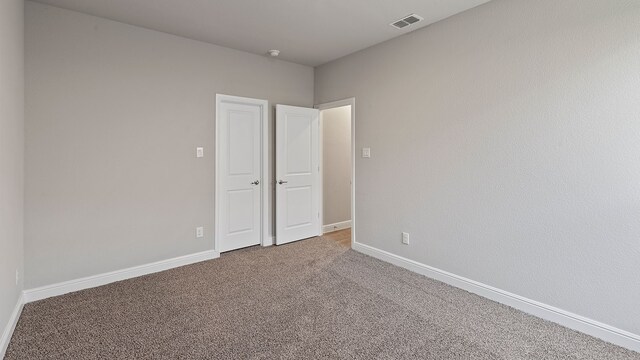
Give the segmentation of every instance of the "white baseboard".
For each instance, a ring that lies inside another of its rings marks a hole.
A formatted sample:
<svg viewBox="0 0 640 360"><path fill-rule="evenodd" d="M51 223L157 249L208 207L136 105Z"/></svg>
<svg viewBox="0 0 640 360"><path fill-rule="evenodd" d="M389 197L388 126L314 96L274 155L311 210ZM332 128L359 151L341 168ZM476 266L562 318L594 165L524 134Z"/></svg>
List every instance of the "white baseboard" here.
<svg viewBox="0 0 640 360"><path fill-rule="evenodd" d="M482 283L459 276L409 259L360 243L353 243L353 249L359 252L412 271L462 289L544 319L601 339L640 353L640 335L629 332L555 307L532 300Z"/></svg>
<svg viewBox="0 0 640 360"><path fill-rule="evenodd" d="M78 279L45 286L27 290L24 291L24 302L27 303L73 292L103 285L114 282L141 276L166 270L199 262L214 259L219 257L219 253L212 250L202 252L178 257L116 271L96 275Z"/></svg>
<svg viewBox="0 0 640 360"><path fill-rule="evenodd" d="M23 308L24 303L23 294L21 293L16 304L14 309L10 317L8 322L3 330L2 335L0 339L0 359L3 359L14 331Z"/></svg>
<svg viewBox="0 0 640 360"><path fill-rule="evenodd" d="M345 229L350 228L351 228L352 224L352 220L347 220L349 221L345 221L332 224L324 225L322 228L323 235L324 234Z"/></svg>

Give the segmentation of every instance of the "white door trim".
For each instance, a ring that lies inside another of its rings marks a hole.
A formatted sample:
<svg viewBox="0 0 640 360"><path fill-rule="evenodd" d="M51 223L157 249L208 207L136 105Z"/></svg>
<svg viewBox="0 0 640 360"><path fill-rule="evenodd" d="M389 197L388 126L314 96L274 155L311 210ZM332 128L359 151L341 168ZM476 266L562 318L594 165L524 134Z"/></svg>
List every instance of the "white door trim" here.
<svg viewBox="0 0 640 360"><path fill-rule="evenodd" d="M269 159L268 135L269 111L269 105L267 100L249 98L220 94L216 94L215 140L215 165L214 206L214 241L213 248L216 252L220 252L220 235L219 217L221 204L219 195L220 185L220 161L219 157L220 151L219 147L220 143L219 138L220 104L224 102L233 103L255 105L261 107L261 166L260 185L262 190L261 207L261 246L269 246L273 244L273 240L268 233L268 221L270 212L268 205L268 199L270 188L268 179Z"/></svg>
<svg viewBox="0 0 640 360"><path fill-rule="evenodd" d="M315 108L321 111L319 116L320 136L319 146L320 166L320 220L321 227L324 222L323 219L323 168L323 122L322 111L329 109L351 105L351 190L351 247L353 247L356 241L355 200L355 188L356 184L355 173L355 157L356 153L355 140L355 97L345 99L321 104L316 105Z"/></svg>

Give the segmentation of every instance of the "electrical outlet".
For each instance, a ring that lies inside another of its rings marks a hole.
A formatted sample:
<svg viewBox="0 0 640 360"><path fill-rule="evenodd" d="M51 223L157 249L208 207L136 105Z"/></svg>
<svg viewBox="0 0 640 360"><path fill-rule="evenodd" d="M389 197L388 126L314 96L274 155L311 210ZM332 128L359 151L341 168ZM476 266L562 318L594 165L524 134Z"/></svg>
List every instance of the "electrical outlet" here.
<svg viewBox="0 0 640 360"><path fill-rule="evenodd" d="M409 240L410 238L408 233L404 232L402 234L402 243L406 245L409 245L410 241Z"/></svg>
<svg viewBox="0 0 640 360"><path fill-rule="evenodd" d="M15 281L16 287L19 283L19 270L16 269L15 274Z"/></svg>
<svg viewBox="0 0 640 360"><path fill-rule="evenodd" d="M362 158L370 158L371 156L371 152L370 148L362 148Z"/></svg>
<svg viewBox="0 0 640 360"><path fill-rule="evenodd" d="M197 158L201 158L204 157L204 151L203 147L197 147L196 150L196 156Z"/></svg>
<svg viewBox="0 0 640 360"><path fill-rule="evenodd" d="M196 238L203 238L204 236L204 228L202 227L197 227L196 230Z"/></svg>

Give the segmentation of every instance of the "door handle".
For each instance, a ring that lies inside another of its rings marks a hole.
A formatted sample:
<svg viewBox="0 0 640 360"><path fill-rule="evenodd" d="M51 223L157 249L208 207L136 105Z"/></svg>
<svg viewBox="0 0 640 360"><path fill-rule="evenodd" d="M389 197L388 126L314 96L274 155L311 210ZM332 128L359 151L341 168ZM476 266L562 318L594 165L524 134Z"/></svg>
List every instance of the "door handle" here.
<svg viewBox="0 0 640 360"><path fill-rule="evenodd" d="M278 183L279 184L281 185L284 184L288 183L288 181L279 180Z"/></svg>
<svg viewBox="0 0 640 360"><path fill-rule="evenodd" d="M251 183L253 185L259 185L260 181L259 183L259 180L257 180Z"/></svg>

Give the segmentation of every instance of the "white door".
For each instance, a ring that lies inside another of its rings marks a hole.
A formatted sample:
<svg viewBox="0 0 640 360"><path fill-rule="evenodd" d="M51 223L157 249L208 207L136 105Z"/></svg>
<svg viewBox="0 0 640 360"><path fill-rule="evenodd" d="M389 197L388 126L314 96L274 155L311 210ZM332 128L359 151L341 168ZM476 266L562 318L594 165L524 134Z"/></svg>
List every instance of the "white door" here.
<svg viewBox="0 0 640 360"><path fill-rule="evenodd" d="M262 174L262 141L263 107L259 105L232 98L232 101L218 101L217 128L217 172L218 186L216 190L217 200L217 223L220 251L223 252L259 244L261 242L262 196L264 185Z"/></svg>
<svg viewBox="0 0 640 360"><path fill-rule="evenodd" d="M319 211L320 207L319 150L319 111L314 109L280 105L276 105L276 112L276 244L283 244L298 240L321 235L320 216Z"/></svg>

